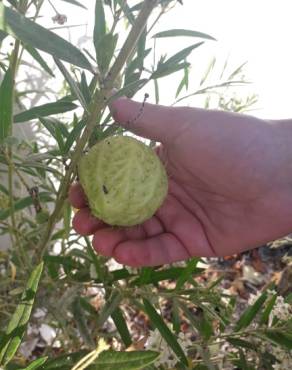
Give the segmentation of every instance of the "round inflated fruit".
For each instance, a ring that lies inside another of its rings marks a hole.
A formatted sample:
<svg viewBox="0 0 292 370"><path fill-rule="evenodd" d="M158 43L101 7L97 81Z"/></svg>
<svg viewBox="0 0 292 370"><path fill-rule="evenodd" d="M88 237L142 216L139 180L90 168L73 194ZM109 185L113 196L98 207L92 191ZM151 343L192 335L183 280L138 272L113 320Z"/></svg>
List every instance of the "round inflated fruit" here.
<svg viewBox="0 0 292 370"><path fill-rule="evenodd" d="M94 145L80 160L78 167L79 180L86 194L92 214L109 225L124 226L131 226L140 224L152 217L157 210L162 204L166 196L168 188L168 181L166 171L160 159L152 149L140 141L134 138L126 136L113 136L105 139Z"/></svg>

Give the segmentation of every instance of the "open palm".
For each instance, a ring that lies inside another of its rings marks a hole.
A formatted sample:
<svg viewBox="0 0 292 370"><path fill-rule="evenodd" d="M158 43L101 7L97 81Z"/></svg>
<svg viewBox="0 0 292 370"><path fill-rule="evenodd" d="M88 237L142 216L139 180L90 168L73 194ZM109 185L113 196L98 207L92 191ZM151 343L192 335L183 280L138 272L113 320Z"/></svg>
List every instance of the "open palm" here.
<svg viewBox="0 0 292 370"><path fill-rule="evenodd" d="M143 113L138 120L133 120L140 108L140 104L122 97L114 102L112 108L115 119L133 132L144 137L156 140L163 144L156 151L165 164L169 177L169 192L167 198L162 206L151 219L138 226L126 228L113 228L92 217L88 208L84 194L79 184L71 186L69 197L73 206L80 208L73 221L73 225L77 232L87 235L94 234L93 245L97 252L103 255L115 258L118 262L132 266L158 265L186 259L192 256L220 256L234 254L260 245L268 241L288 234L291 229L292 203L291 191L284 163L287 159L285 145L285 138L278 134L277 125L248 116L183 107L175 108L146 104Z"/></svg>

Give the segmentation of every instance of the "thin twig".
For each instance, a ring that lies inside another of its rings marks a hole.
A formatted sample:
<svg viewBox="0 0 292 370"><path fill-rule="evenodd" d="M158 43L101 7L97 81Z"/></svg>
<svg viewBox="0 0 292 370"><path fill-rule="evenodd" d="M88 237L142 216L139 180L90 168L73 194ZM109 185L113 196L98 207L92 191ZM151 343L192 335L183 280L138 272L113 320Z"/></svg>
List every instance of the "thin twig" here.
<svg viewBox="0 0 292 370"><path fill-rule="evenodd" d="M52 0L48 0L49 3L51 7L52 7L56 14L57 16L59 14L58 10L57 10L51 1Z"/></svg>

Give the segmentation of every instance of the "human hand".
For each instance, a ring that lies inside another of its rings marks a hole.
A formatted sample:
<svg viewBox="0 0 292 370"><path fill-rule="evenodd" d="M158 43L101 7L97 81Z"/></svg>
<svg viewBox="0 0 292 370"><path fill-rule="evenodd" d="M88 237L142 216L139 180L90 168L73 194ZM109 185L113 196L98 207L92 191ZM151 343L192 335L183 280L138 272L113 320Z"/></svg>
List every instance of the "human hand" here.
<svg viewBox="0 0 292 370"><path fill-rule="evenodd" d="M287 234L291 231L292 209L291 176L286 169L291 169L291 138L289 141L287 125L238 114L184 107L168 107L146 104L142 114L137 120L132 120L139 112L141 104L125 98L120 98L112 103L113 115L117 122L138 135L161 142L157 152L166 167L169 177L169 192L167 198L162 206L151 219L138 226L130 227L111 227L90 215L85 196L79 184L73 185L70 190L69 198L73 206L80 209L74 217L73 224L76 231L83 235L93 234L93 247L102 255L115 258L120 263L132 266L152 266L187 259L193 256L221 256L234 254L250 249Z"/></svg>

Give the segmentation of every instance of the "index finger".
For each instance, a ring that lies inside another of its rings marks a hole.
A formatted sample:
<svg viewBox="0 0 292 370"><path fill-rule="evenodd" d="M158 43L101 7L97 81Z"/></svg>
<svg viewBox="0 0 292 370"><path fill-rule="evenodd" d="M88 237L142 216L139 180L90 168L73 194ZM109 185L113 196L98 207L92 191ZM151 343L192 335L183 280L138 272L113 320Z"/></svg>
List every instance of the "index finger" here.
<svg viewBox="0 0 292 370"><path fill-rule="evenodd" d="M109 105L114 119L127 129L138 135L157 141L166 143L171 141L175 138L177 134L182 128L183 123L182 120L182 113L183 111L181 107L171 107L153 104L137 102L126 97L122 97L115 100Z"/></svg>

